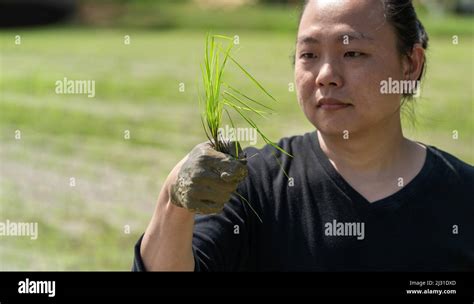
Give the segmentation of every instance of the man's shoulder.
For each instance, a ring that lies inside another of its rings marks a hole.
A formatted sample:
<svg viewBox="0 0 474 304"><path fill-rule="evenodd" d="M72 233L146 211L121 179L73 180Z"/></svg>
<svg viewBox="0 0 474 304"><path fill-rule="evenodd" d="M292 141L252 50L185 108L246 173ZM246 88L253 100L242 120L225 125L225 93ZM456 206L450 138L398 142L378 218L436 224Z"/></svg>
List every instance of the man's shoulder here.
<svg viewBox="0 0 474 304"><path fill-rule="evenodd" d="M261 148L251 147L244 148L249 164L253 167L259 167L264 166L269 169L273 168L277 168L284 163L287 163L293 161L296 155L300 155L303 151L302 151L310 145L310 137L312 133L306 133L302 135L295 135L286 137L282 137L279 141L275 143L279 148L277 148L271 144L267 144Z"/></svg>
<svg viewBox="0 0 474 304"><path fill-rule="evenodd" d="M455 180L464 184L472 185L474 181L474 167L466 162L451 154L436 147L432 146L428 146L429 151L433 154L436 160L437 167L435 169L446 178L451 177L457 179Z"/></svg>

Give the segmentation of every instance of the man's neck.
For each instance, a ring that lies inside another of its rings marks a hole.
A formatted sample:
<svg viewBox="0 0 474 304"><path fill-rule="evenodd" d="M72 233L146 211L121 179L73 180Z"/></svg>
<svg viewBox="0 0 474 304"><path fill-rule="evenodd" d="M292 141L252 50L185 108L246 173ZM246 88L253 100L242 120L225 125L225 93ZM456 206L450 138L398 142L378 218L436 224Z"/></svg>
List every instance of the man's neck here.
<svg viewBox="0 0 474 304"><path fill-rule="evenodd" d="M399 122L394 122L394 125L390 126L386 125L380 128L374 127L365 133L349 134L345 139L342 134L337 136L325 135L318 131L318 137L322 150L326 154L337 171L366 178L374 178L374 179L387 177L397 171L397 165L403 158L408 156L412 150L410 141L404 138Z"/></svg>

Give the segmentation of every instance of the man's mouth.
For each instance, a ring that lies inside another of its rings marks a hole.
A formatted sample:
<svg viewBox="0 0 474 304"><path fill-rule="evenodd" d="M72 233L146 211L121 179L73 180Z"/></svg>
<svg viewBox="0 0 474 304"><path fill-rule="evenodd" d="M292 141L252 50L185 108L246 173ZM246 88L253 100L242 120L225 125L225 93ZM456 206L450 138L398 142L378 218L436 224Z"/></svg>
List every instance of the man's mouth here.
<svg viewBox="0 0 474 304"><path fill-rule="evenodd" d="M322 98L318 100L317 104L317 108L325 110L334 110L343 109L352 106L352 104L343 102L337 99L333 98Z"/></svg>

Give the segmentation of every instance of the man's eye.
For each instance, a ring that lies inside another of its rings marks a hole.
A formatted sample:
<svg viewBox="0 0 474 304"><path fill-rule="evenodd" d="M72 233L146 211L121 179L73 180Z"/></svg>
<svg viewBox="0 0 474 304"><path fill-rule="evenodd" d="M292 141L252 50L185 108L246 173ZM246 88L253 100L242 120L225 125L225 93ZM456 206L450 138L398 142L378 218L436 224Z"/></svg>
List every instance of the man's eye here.
<svg viewBox="0 0 474 304"><path fill-rule="evenodd" d="M346 52L344 55L344 57L349 57L353 58L360 57L364 55L364 53L353 51L349 51L351 52Z"/></svg>
<svg viewBox="0 0 474 304"><path fill-rule="evenodd" d="M314 53L304 53L302 54L301 54L300 58L307 59L311 59L316 57Z"/></svg>

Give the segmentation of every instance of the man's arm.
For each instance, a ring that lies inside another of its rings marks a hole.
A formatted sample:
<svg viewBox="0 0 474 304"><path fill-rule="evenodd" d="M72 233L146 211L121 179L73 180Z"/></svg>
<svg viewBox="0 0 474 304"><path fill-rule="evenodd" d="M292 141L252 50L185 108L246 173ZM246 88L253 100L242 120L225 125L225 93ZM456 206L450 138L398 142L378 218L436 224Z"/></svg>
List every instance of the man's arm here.
<svg viewBox="0 0 474 304"><path fill-rule="evenodd" d="M220 213L239 183L247 174L245 163L230 156L213 150L208 144L204 143L196 146L189 155L178 163L168 176L160 192L154 213L143 237L140 247L140 255L146 270L151 271L194 271L195 263L192 244L193 240L194 221L195 211L207 213Z"/></svg>

